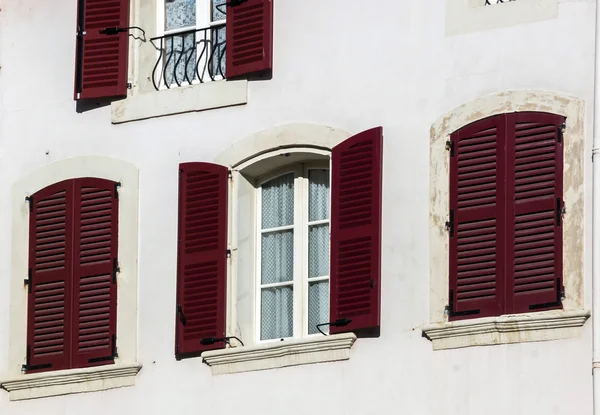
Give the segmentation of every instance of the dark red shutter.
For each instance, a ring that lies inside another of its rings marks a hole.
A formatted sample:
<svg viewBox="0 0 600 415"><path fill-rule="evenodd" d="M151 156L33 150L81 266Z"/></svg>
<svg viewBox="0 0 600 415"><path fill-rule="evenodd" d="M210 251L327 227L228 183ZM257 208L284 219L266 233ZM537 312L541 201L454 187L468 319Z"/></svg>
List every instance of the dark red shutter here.
<svg viewBox="0 0 600 415"><path fill-rule="evenodd" d="M79 0L78 10L75 91L75 99L84 99L126 96L127 92L128 44L129 35L128 30L113 34L100 32L108 28L123 29L129 27L129 0Z"/></svg>
<svg viewBox="0 0 600 415"><path fill-rule="evenodd" d="M273 35L273 0L249 0L238 5L227 7L226 38L227 45L226 50L226 76L230 78L264 71L272 69Z"/></svg>
<svg viewBox="0 0 600 415"><path fill-rule="evenodd" d="M67 181L52 185L34 194L29 202L31 207L29 230L29 259L27 345L27 359L25 368L28 373L49 370L69 369L71 345L70 341L71 323L71 313L70 300L71 288L70 284L71 266L72 190L71 182Z"/></svg>
<svg viewBox="0 0 600 415"><path fill-rule="evenodd" d="M96 178L86 178L74 180L73 266L73 368L113 363L116 350L117 295L116 270L118 263L118 201L115 182Z"/></svg>
<svg viewBox="0 0 600 415"><path fill-rule="evenodd" d="M380 325L380 308L381 240L382 189L383 131L380 126L349 138L334 148L332 154L331 270L330 305L331 321L350 319L350 324L341 327L331 326L330 333L336 333L350 331L378 334Z"/></svg>
<svg viewBox="0 0 600 415"><path fill-rule="evenodd" d="M225 344L221 342L206 346L200 344L200 339L214 337L221 338L225 336L226 314L227 240L227 225L228 169L223 166L207 163L182 163L180 167L179 200L178 270L177 287L176 354L180 356L212 349L224 348Z"/></svg>
<svg viewBox="0 0 600 415"><path fill-rule="evenodd" d="M505 233L504 180L505 116L499 115L471 124L452 134L450 145L450 189L449 238L450 259L449 268L449 319L454 320L467 318L500 315L503 311L505 254L504 249Z"/></svg>
<svg viewBox="0 0 600 415"><path fill-rule="evenodd" d="M562 126L565 121L564 117L551 114L526 112L508 114L507 149L508 161L507 178L508 234L507 265L507 313L519 313L561 308L562 274L562 229L563 185L563 155Z"/></svg>

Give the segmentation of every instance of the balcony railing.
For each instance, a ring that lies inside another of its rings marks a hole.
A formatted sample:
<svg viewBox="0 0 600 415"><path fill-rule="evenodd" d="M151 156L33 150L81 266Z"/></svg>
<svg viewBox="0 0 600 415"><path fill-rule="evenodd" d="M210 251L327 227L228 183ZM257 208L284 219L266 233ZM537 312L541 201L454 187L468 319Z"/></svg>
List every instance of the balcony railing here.
<svg viewBox="0 0 600 415"><path fill-rule="evenodd" d="M225 23L206 28L189 30L168 34L150 39L158 52L158 58L152 73L152 78L154 86L157 90L226 79L225 50L226 46L225 35Z"/></svg>

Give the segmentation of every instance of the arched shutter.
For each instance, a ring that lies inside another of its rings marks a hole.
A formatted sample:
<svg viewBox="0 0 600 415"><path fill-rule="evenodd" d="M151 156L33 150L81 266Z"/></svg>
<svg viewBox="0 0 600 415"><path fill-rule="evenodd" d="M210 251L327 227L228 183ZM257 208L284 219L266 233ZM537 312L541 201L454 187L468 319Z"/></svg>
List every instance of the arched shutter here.
<svg viewBox="0 0 600 415"><path fill-rule="evenodd" d="M350 323L344 326L331 325L330 333L336 333L349 331L378 334L380 323L380 302L382 183L383 131L380 126L349 138L334 148L332 152L332 201L331 224L331 296L330 313L332 322L342 319L351 319Z"/></svg>
<svg viewBox="0 0 600 415"><path fill-rule="evenodd" d="M450 320L499 315L503 307L505 280L505 204L504 200L505 150L505 117L500 115L474 123L452 134L450 143L450 210L448 226L450 255L449 272L449 299L448 312Z"/></svg>
<svg viewBox="0 0 600 415"><path fill-rule="evenodd" d="M129 0L79 0L78 7L76 65L75 84L75 99L85 99L126 96L127 92L128 48L129 33L126 29L129 25Z"/></svg>
<svg viewBox="0 0 600 415"><path fill-rule="evenodd" d="M75 179L74 189L73 264L73 368L113 363L116 352L117 290L116 276L118 261L118 197L116 183L108 180L93 178Z"/></svg>
<svg viewBox="0 0 600 415"><path fill-rule="evenodd" d="M200 339L213 337L220 338L225 337L226 313L227 244L227 219L228 169L223 166L207 163L184 163L180 165L179 200L178 272L177 283L176 355L183 357L187 354L196 354L205 350L224 348L225 344L221 342L206 346L200 344Z"/></svg>
<svg viewBox="0 0 600 415"><path fill-rule="evenodd" d="M563 197L563 153L562 130L565 117L545 113L525 112L508 114L508 166L507 173L508 239L507 302L506 313L520 313L561 308L562 280L562 219Z"/></svg>
<svg viewBox="0 0 600 415"><path fill-rule="evenodd" d="M71 334L71 264L72 192L72 181L66 181L49 186L30 197L29 252L28 306L27 343L27 359L24 369L29 373L50 370L66 369L70 367Z"/></svg>
<svg viewBox="0 0 600 415"><path fill-rule="evenodd" d="M227 43L226 48L226 76L230 78L265 71L272 69L273 37L273 0L249 0L239 4L228 3L227 9L226 34Z"/></svg>

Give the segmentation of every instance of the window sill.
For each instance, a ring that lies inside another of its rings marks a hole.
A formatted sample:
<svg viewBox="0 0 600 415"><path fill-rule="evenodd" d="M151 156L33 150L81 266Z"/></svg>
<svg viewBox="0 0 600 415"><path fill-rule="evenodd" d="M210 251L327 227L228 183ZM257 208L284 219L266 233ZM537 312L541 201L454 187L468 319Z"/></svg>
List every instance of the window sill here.
<svg viewBox="0 0 600 415"><path fill-rule="evenodd" d="M181 113L199 111L243 104L247 104L247 80L239 80L235 81L217 81L133 95L125 99L111 103L111 120L113 124L123 123L132 121Z"/></svg>
<svg viewBox="0 0 600 415"><path fill-rule="evenodd" d="M590 316L590 311L551 311L530 314L512 315L432 324L422 327L424 337L432 341L433 349L438 350L475 346L526 342L545 341L578 337L582 327Z"/></svg>
<svg viewBox="0 0 600 415"><path fill-rule="evenodd" d="M110 365L90 368L65 370L32 374L23 374L7 380L0 380L0 388L4 389L9 392L9 399L13 401L77 393L97 391L134 385L136 376L143 366L138 363L132 364Z"/></svg>
<svg viewBox="0 0 600 415"><path fill-rule="evenodd" d="M248 347L240 347L204 352L202 355L204 363L210 366L213 375L238 373L242 372L263 370L308 364L346 360L350 359L350 350L356 339L354 333L344 333L335 335L264 344Z"/></svg>

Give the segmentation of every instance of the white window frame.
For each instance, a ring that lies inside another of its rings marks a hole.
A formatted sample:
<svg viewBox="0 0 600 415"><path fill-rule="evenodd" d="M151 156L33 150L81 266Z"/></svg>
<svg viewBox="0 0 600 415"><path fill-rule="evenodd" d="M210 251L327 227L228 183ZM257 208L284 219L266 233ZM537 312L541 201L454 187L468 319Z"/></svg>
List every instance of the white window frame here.
<svg viewBox="0 0 600 415"><path fill-rule="evenodd" d="M261 176L256 181L256 199L255 280L255 313L254 320L256 344L270 343L284 340L323 336L319 333L308 334L308 289L310 282L329 281L329 275L309 278L309 238L308 231L310 226L330 223L330 219L309 222L308 218L309 188L309 170L328 169L331 185L331 170L330 161L317 161L288 165ZM262 290L264 286L261 282L261 237L263 232L262 225L262 185L271 180L290 173L294 174L294 224L277 228L269 228L268 231L294 229L294 274L292 283L283 283L267 284L268 288L287 285L293 285L293 337L261 340L261 324ZM327 332L329 327L324 327L322 331ZM328 201L331 207L331 193Z"/></svg>
<svg viewBox="0 0 600 415"><path fill-rule="evenodd" d="M196 0L196 21L195 25L184 28L180 28L168 30L166 28L166 0L158 0L157 5L158 9L156 14L157 18L157 29L158 36L163 36L172 35L189 31L207 28L208 32L208 37L212 36L214 27L226 24L226 19L212 21L212 7L214 0ZM163 73L165 66L164 58L162 58L161 63L162 70L157 74L161 79L159 83L160 86L159 90L164 90L178 87L177 83L173 82L168 89L164 82ZM199 79L195 79L189 84L185 81L182 81L182 87L188 85L197 85L201 83ZM207 71L202 78L203 83L213 82ZM164 39L164 50L157 50L157 59L159 59L161 54L166 52L167 43ZM196 50L196 60L202 51L203 47L197 43ZM207 65L208 53L202 59L201 66ZM220 74L215 74L215 82L224 79ZM224 2L222 8L226 7Z"/></svg>

